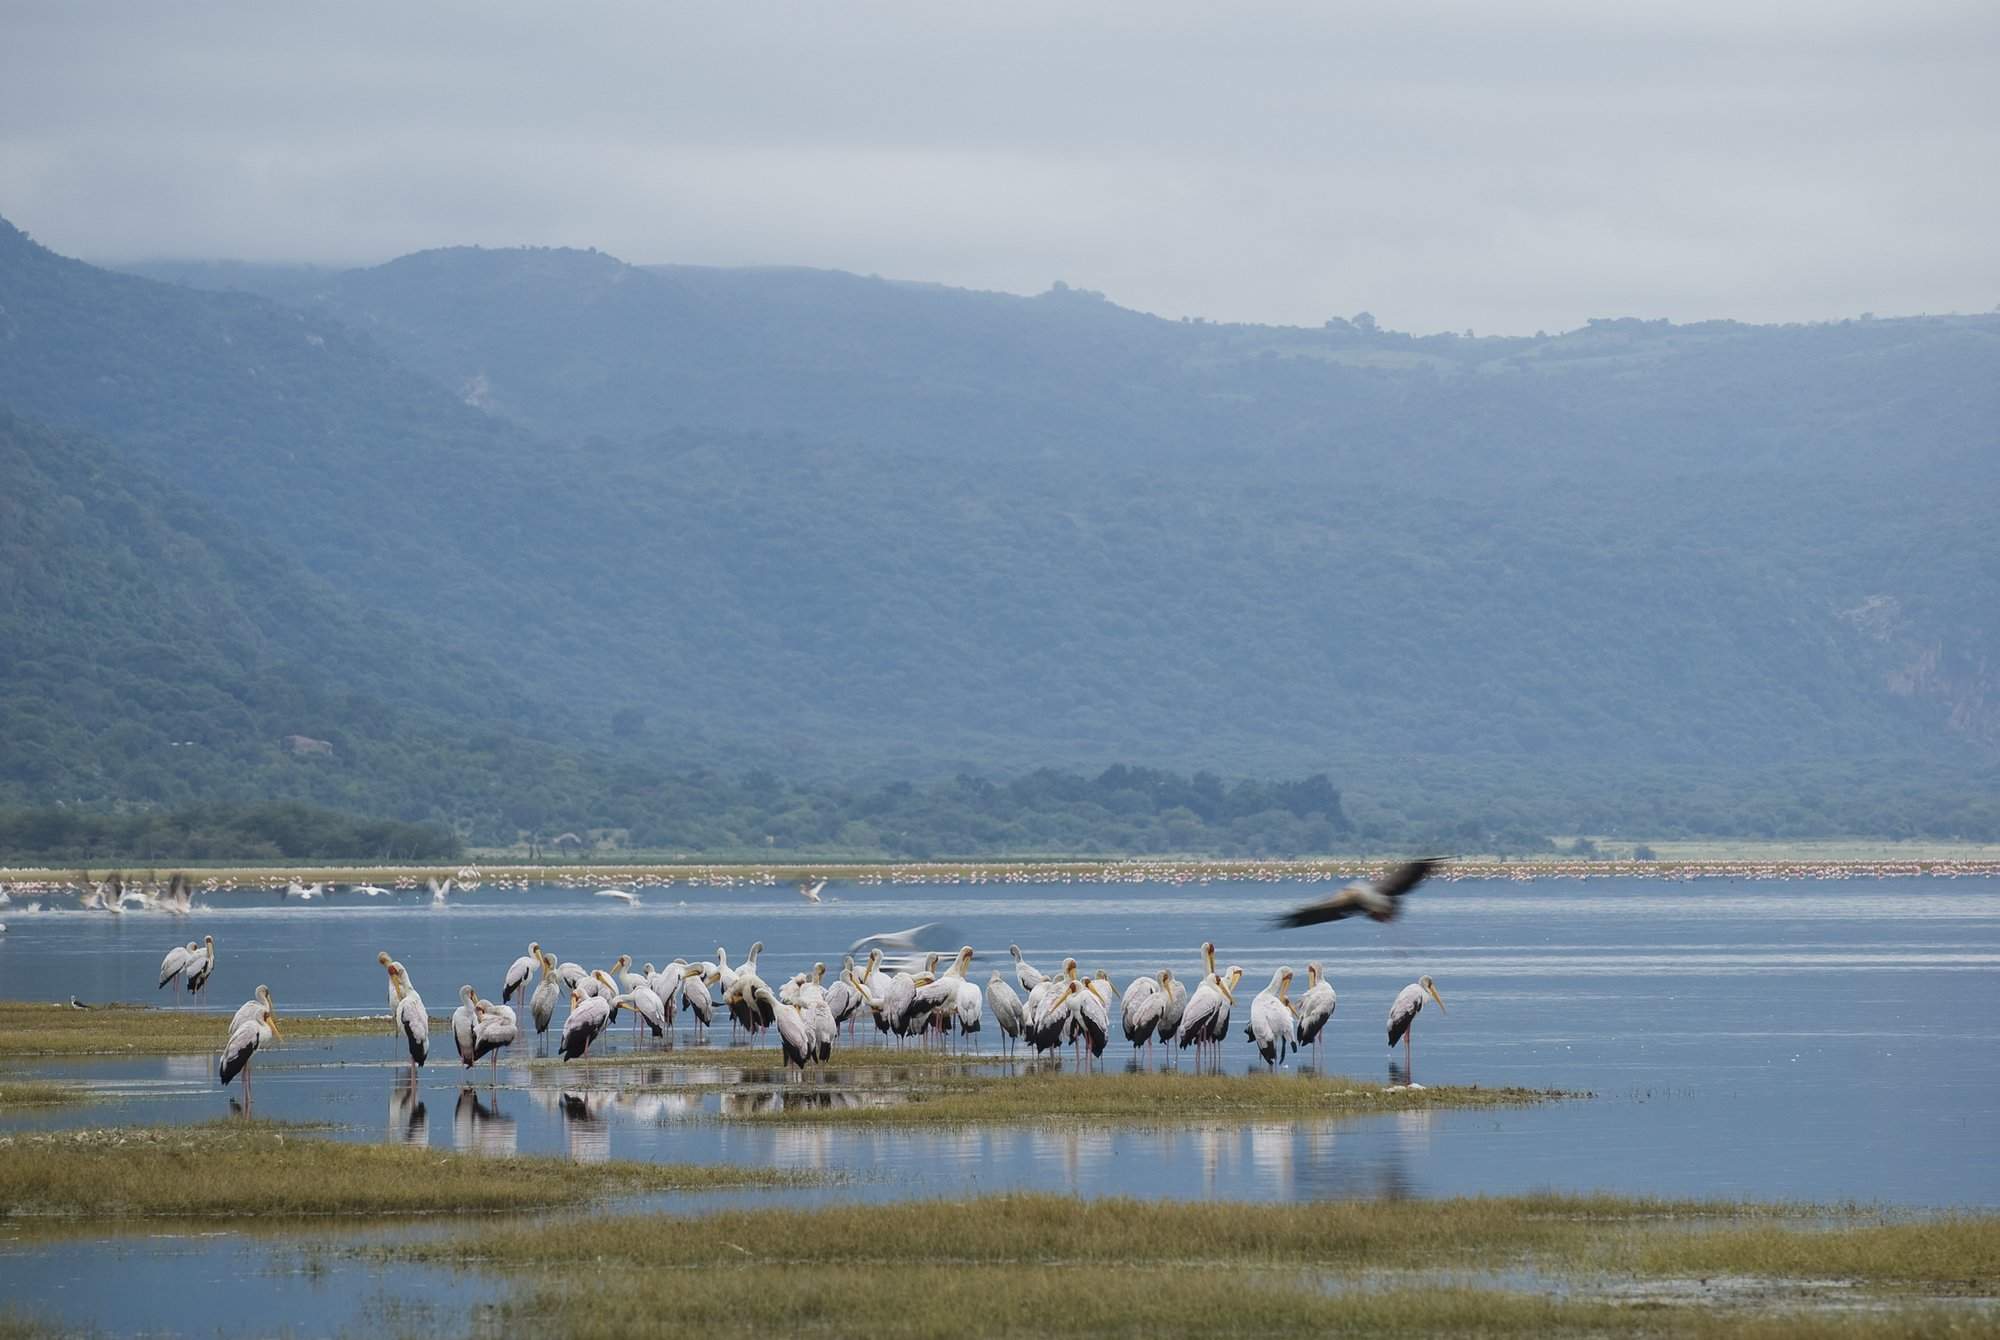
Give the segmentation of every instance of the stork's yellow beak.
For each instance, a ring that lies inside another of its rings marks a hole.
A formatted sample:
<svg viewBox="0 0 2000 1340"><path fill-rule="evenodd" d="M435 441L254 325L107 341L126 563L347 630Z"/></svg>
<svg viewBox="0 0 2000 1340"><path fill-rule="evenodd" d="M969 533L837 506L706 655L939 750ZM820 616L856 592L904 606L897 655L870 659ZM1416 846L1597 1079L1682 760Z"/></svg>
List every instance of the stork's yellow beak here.
<svg viewBox="0 0 2000 1340"><path fill-rule="evenodd" d="M1436 1002L1441 1012L1446 1012L1444 1004L1435 987L1428 988L1429 993Z"/></svg>

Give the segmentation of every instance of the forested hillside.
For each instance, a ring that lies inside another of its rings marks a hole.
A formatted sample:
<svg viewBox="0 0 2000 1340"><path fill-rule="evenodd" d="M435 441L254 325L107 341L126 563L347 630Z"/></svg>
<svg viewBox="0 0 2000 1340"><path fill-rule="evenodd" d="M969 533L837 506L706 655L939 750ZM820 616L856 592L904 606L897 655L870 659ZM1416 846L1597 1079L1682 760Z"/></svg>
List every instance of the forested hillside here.
<svg viewBox="0 0 2000 1340"><path fill-rule="evenodd" d="M1984 518L2000 485L2000 318L1925 318L1793 328L1607 322L1547 339L1410 338L1344 320L1310 331L1156 320L1067 288L1030 300L803 271L644 270L592 252L448 250L351 273L261 267L162 267L174 285L90 268L0 231L0 404L97 435L117 460L206 506L365 628L321 639L335 665L364 662L388 681L331 680L469 740L562 753L532 787L519 774L446 812L489 830L605 822L672 841L692 831L655 823L677 778L774 772L843 824L884 784L1131 763L1249 778L1330 774L1362 841L1548 831L1985 833L1993 828L2000 707L1992 682L2000 545ZM434 764L471 779L520 759L447 749ZM401 786L378 797L379 813L430 818Z"/></svg>

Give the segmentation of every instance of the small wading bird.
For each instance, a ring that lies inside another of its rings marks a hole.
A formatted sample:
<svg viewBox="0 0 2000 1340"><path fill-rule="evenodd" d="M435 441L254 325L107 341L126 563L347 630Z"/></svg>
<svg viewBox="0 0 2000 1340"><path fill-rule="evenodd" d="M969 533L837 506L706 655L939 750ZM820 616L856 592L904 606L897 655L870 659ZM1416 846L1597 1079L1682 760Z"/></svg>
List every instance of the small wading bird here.
<svg viewBox="0 0 2000 1340"><path fill-rule="evenodd" d="M1440 862L1442 858L1422 858L1395 867L1377 881L1352 883L1326 898L1293 909L1274 919L1273 928L1290 929L1345 919L1357 915L1365 915L1378 922L1392 921L1400 912L1401 898L1423 881Z"/></svg>
<svg viewBox="0 0 2000 1340"><path fill-rule="evenodd" d="M1441 1012L1446 1010L1430 976L1424 975L1418 981L1403 988L1393 1002L1388 1018L1387 1031L1388 1047L1392 1049L1400 1040L1406 1043L1405 1080L1414 1086L1413 1059L1413 1033L1414 1023L1423 1006L1426 994L1436 1001Z"/></svg>
<svg viewBox="0 0 2000 1340"><path fill-rule="evenodd" d="M822 901L821 896L828 883L827 878L821 878L816 881L810 880L800 882L799 891L801 896L811 903L818 904Z"/></svg>
<svg viewBox="0 0 2000 1340"><path fill-rule="evenodd" d="M251 1081L250 1064L253 1056L260 1047L281 1036L272 1013L269 1009L262 1009L248 1022L233 1031L225 1044L218 1066L219 1083L224 1088L241 1073L243 1084L246 1113L251 1100Z"/></svg>

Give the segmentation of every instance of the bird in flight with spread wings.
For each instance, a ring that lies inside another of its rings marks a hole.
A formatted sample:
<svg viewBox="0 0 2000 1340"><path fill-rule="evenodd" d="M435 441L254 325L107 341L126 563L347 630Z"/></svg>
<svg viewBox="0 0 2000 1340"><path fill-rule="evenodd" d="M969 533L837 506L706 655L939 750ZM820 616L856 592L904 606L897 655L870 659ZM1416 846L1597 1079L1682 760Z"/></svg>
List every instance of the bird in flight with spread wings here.
<svg viewBox="0 0 2000 1340"><path fill-rule="evenodd" d="M1365 915L1378 922L1392 921L1401 911L1401 899L1425 879L1443 859L1433 857L1414 860L1395 867L1378 880L1352 883L1326 898L1290 910L1274 920L1274 928L1291 929Z"/></svg>

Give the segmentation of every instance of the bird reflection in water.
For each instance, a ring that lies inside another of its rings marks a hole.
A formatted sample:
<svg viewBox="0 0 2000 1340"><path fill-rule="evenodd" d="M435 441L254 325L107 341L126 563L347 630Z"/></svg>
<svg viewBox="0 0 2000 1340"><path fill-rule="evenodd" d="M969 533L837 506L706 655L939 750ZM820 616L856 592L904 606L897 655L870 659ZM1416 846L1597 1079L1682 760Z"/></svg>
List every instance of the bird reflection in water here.
<svg viewBox="0 0 2000 1340"><path fill-rule="evenodd" d="M392 1081L389 1097L387 1134L390 1140L412 1145L427 1145L429 1141L426 1103L422 1099L418 1074L413 1067L398 1072Z"/></svg>
<svg viewBox="0 0 2000 1340"><path fill-rule="evenodd" d="M592 1163L609 1161L610 1153L610 1126L606 1117L615 1095L607 1091L581 1091L565 1090L560 1094L559 1105L563 1120L565 1139L569 1155L574 1161Z"/></svg>
<svg viewBox="0 0 2000 1340"><path fill-rule="evenodd" d="M454 1147L460 1150L498 1156L513 1156L518 1149L518 1131L516 1119L500 1111L498 1089L492 1090L489 1102L481 1097L475 1088L466 1085L459 1092L454 1109L453 1128Z"/></svg>

